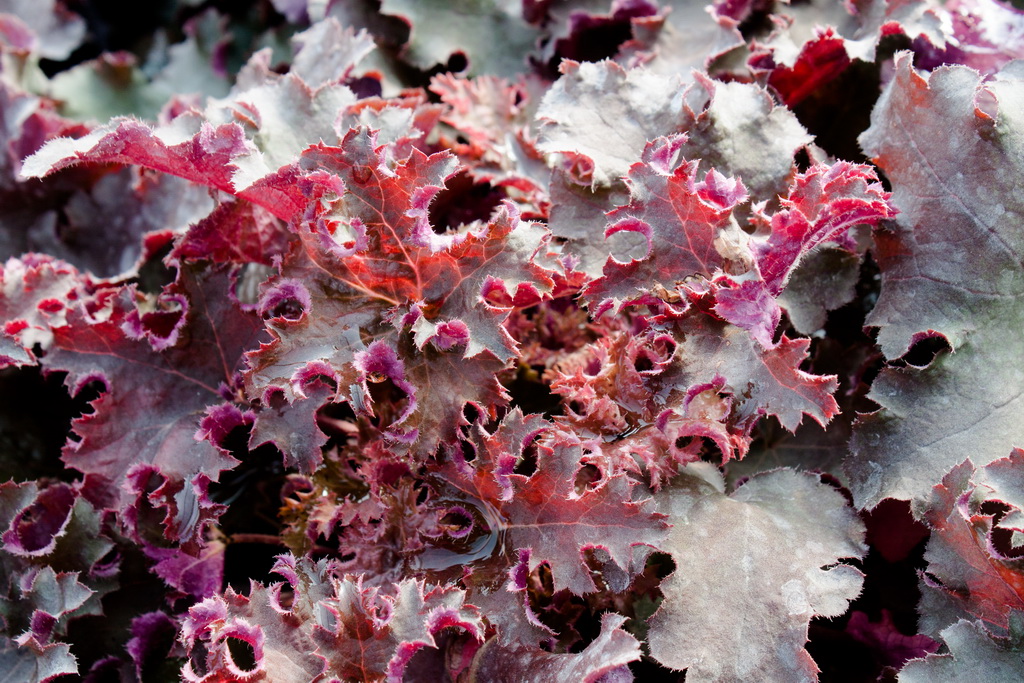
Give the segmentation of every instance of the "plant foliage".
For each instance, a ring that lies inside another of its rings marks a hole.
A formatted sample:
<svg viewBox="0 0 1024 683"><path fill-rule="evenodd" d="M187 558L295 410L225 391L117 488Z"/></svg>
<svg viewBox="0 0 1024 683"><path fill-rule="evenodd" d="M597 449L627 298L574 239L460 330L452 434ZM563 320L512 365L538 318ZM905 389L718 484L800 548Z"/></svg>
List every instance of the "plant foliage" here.
<svg viewBox="0 0 1024 683"><path fill-rule="evenodd" d="M686 681L1024 680L1024 435L1022 431L1024 268L1024 11L995 0L715 0L548 0L167 2L120 16L101 2L0 0L0 666L8 680L371 681Z"/></svg>

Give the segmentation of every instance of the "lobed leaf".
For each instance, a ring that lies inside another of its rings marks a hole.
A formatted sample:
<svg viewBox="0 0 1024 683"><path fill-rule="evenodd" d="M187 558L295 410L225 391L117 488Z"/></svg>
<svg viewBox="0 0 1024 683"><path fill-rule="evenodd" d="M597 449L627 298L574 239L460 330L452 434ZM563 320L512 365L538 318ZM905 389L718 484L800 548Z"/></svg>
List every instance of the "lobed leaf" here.
<svg viewBox="0 0 1024 683"><path fill-rule="evenodd" d="M528 436L541 427L536 417L528 418L537 425L524 432L516 427L522 415L515 409L492 435L479 434L480 444L472 464L457 459L437 473L443 475L445 489L492 507L499 516L507 552L529 550L526 571L532 571L542 563L549 563L556 591L566 588L577 594L592 592L596 587L584 563L583 551L593 548L603 548L618 567L628 571L634 567L634 554L640 546L656 546L664 536L666 526L661 516L652 510L649 500L634 501L635 484L622 473L614 474L580 492L575 489L576 475L581 466L582 447L578 439L569 433L554 431L546 441L537 445L537 471L528 477L512 473L513 467L527 445ZM505 432L511 429L520 437L510 441Z"/></svg>
<svg viewBox="0 0 1024 683"><path fill-rule="evenodd" d="M638 159L650 140L678 132L684 121L681 83L678 79L654 74L641 69L628 70L613 62L581 63L565 60L560 67L562 75L544 96L537 113L540 124L537 148L547 154L561 154L565 168L570 170L576 183L593 188L614 184L626 175L634 161Z"/></svg>
<svg viewBox="0 0 1024 683"><path fill-rule="evenodd" d="M1019 69L1009 68L984 85L975 71L962 67L944 67L925 77L914 71L909 54L898 56L896 73L873 112L871 126L860 141L893 183L893 203L902 214L877 232L875 255L882 273L882 293L866 324L878 328L878 345L889 360L903 356L916 343L932 336L946 340L954 353L940 353L927 368L886 368L874 382L869 397L882 408L864 419L851 440L852 455L846 466L858 504L870 508L884 498L920 499L968 451L982 467L1024 440L1018 415L1022 374L1018 351L1005 333L1022 315L1022 239L1018 226L1024 211L1018 189L1022 176L1020 131L1024 129L1020 106L1024 83ZM945 135L924 133L942 129Z"/></svg>
<svg viewBox="0 0 1024 683"><path fill-rule="evenodd" d="M68 372L67 383L73 394L90 382L100 381L105 390L92 404L92 411L73 421L75 437L65 447L64 458L68 466L93 477L97 487L107 490L121 508L131 504L131 491L124 485L134 466L151 465L161 482L151 498L167 508L166 532L171 540L184 540L200 533L199 510L202 497L198 477L214 480L237 463L211 443L194 438L207 407L224 402L218 387L231 384L240 362L242 350L254 343L259 330L254 317L241 311L228 295L228 276L221 272L201 273L185 267L159 301L171 309L138 314L131 289L109 291L97 311L75 310L68 315L68 324L55 330L53 347L42 364L46 370ZM146 476L138 484L145 488Z"/></svg>
<svg viewBox="0 0 1024 683"><path fill-rule="evenodd" d="M497 0L430 0L414 2L407 0L384 0L381 5L382 13L400 18L411 27L408 43L404 51L405 58L417 68L426 71L438 64L448 64L453 53L460 53L467 59L470 72L474 74L515 75L524 69L524 54L529 51L538 36L538 31L526 23L517 4L507 5ZM496 44L491 40L491 36L502 36L501 44Z"/></svg>
<svg viewBox="0 0 1024 683"><path fill-rule="evenodd" d="M609 680L629 680L631 676L626 665L641 658L640 642L620 628L626 619L620 615L605 613L601 620L601 631L597 638L578 654L553 654L540 649L520 646L502 647L497 639L488 640L476 655L469 670L469 681L507 681L538 682L557 680L569 680L593 683Z"/></svg>
<svg viewBox="0 0 1024 683"><path fill-rule="evenodd" d="M933 490L930 502L918 510L933 530L924 556L929 566L922 578L924 592L936 591L959 611L983 620L992 628L1006 628L1013 611L1024 609L1024 563L1014 556L1021 542L1012 540L1011 530L1019 526L1023 511L1015 486L1017 474L1024 464L1024 451L1017 449L1006 458L994 461L984 468L977 468L968 460L953 468ZM949 610L931 610L926 600L921 606L922 629L934 634L957 620L948 618ZM1006 473L1013 473L1013 479L1005 480Z"/></svg>
<svg viewBox="0 0 1024 683"><path fill-rule="evenodd" d="M809 475L782 469L753 476L727 496L718 471L699 475L692 468L675 487L663 489L656 499L674 525L662 548L673 555L677 570L661 584L665 600L650 621L651 656L672 669L686 669L688 681L774 680L815 681L818 669L804 647L809 623L813 616L838 617L860 590L864 575L840 559L864 556L864 527L839 492Z"/></svg>
<svg viewBox="0 0 1024 683"><path fill-rule="evenodd" d="M407 580L393 586L393 595L363 585L361 579L334 576L330 562L280 556L273 569L287 580L268 587L254 583L247 598L229 589L225 595L212 597L192 607L181 631L181 639L190 653L202 661L199 674L191 661L182 672L187 681L214 681L233 678L263 677L282 682L338 679L372 681L401 680L408 661L418 650L436 646L435 636L445 629L459 630L478 640L483 632L475 608L464 604L462 591L452 588L426 588L422 582ZM254 667L245 671L235 662L228 645L229 638L248 643L255 655Z"/></svg>
<svg viewBox="0 0 1024 683"><path fill-rule="evenodd" d="M960 620L942 631L942 637L949 649L947 654L930 654L922 659L912 660L901 670L898 679L899 683L924 683L937 680L948 681L952 683L968 683L981 677L990 680L1001 680L1010 681L1018 679L1024 674L1024 659L1022 659L1019 632L1016 638L993 637L981 621Z"/></svg>

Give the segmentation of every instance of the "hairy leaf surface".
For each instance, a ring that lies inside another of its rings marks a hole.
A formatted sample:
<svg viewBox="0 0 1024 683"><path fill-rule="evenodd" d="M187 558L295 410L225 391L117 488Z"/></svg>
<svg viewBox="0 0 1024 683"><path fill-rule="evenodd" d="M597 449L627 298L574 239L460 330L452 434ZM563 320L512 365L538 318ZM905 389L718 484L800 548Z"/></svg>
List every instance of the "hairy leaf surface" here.
<svg viewBox="0 0 1024 683"><path fill-rule="evenodd" d="M882 293L866 324L878 327L878 342L885 357L895 360L924 338L940 335L952 346L953 354L940 353L927 368L886 368L874 382L870 396L882 409L866 418L852 439L852 457L847 465L858 504L870 507L886 497L923 498L945 472L969 453L981 467L1024 442L1020 413L1024 375L1016 346L1006 335L1024 318L1023 236L1019 229L1024 213L1019 187L1024 176L1022 150L1024 74L1011 68L983 86L976 72L962 67L940 68L927 78L914 71L908 54L897 59L897 72L872 114L872 127L861 137L862 145L882 168L893 184L893 202L902 215L876 233L876 255L882 274ZM925 134L942 128L944 135Z"/></svg>
<svg viewBox="0 0 1024 683"><path fill-rule="evenodd" d="M819 482L815 476L782 470L756 475L727 496L718 472L704 472L706 479L691 471L676 486L664 489L657 498L673 526L664 549L673 554L677 569L662 585L665 600L650 622L651 656L673 669L687 669L687 680L699 681L770 680L816 681L817 668L804 648L809 622L813 616L839 616L860 590L863 574L839 560L864 555L863 526L837 490Z"/></svg>

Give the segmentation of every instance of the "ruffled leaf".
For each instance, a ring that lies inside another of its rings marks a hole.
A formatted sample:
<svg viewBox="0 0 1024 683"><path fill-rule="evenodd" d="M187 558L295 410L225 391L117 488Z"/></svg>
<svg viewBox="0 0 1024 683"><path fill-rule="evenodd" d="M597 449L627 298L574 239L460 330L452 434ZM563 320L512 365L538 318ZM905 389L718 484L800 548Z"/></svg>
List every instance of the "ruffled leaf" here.
<svg viewBox="0 0 1024 683"><path fill-rule="evenodd" d="M92 404L93 411L75 420L72 427L77 437L65 447L64 459L69 466L95 478L97 487L106 488L123 507L131 504L133 494L125 484L133 466L150 465L162 481L146 493L168 508L167 538L181 541L199 534L200 476L216 481L222 471L237 463L210 443L194 438L207 407L224 402L219 390L221 384L230 386L241 361L241 351L254 343L259 330L256 318L241 311L228 295L228 275L182 269L178 280L155 302L159 309L141 314L132 298L132 288L108 292L98 311L73 310L68 317L68 324L55 330L53 347L44 362L46 370L69 372L66 382L74 394L91 381L101 381L105 391Z"/></svg>
<svg viewBox="0 0 1024 683"><path fill-rule="evenodd" d="M226 678L264 677L277 681L310 681L322 676L344 680L401 680L408 661L418 650L436 646L435 637L444 629L463 632L472 639L482 638L482 625L474 607L464 604L462 591L452 588L426 588L423 583L408 579L392 587L394 593L385 593L376 588L364 587L360 579L334 576L330 563L280 556L273 570L284 577L292 594L286 603L283 582L267 587L254 583L247 598L232 591L206 600L191 608L179 635L189 652L202 661L198 668L190 661L182 671L186 681L217 681ZM254 654L254 667L243 671L233 659L228 640L247 642Z"/></svg>
<svg viewBox="0 0 1024 683"><path fill-rule="evenodd" d="M723 267L730 252L723 237L731 230L739 230L732 216L733 208L746 199L746 192L741 182L726 178L713 170L701 179L696 176L697 164L678 159L677 150L684 139L658 139L646 147L642 161L633 165L627 178L631 194L631 202L609 213L606 236L625 231L642 234L648 243L644 257L623 263L610 258L604 268L603 276L589 285L585 293L592 301L599 302L605 299L627 302L638 299L642 293L657 285L668 288L693 276L711 277Z"/></svg>
<svg viewBox="0 0 1024 683"><path fill-rule="evenodd" d="M983 620L992 627L1006 628L1013 610L1024 610L1024 562L1015 556L1023 544L1013 536L1024 515L1017 489L1024 464L1024 451L1017 449L1009 456L977 470L969 460L952 469L933 490L930 504L918 510L933 530L925 554L928 567L923 579L925 591L937 591L964 613ZM951 622L944 613L931 611L927 604L922 604L922 628L930 633L937 633Z"/></svg>
<svg viewBox="0 0 1024 683"><path fill-rule="evenodd" d="M527 444L522 437L509 441L503 433L523 418L514 410L493 435L481 434L476 456L472 463L456 460L443 471L446 488L487 504L495 509L500 518L507 551L529 550L528 572L545 562L550 566L556 591L567 588L579 595L595 590L595 584L584 564L583 552L592 548L604 548L619 567L628 571L634 567L634 555L639 546L655 546L664 536L665 524L661 516L651 510L649 501L633 501L634 484L623 474L612 475L579 493L575 487L576 475L581 466L582 448L578 440L564 432L554 431L547 442L537 444L537 471L528 477L512 473ZM539 425L524 433L530 435Z"/></svg>
<svg viewBox="0 0 1024 683"><path fill-rule="evenodd" d="M542 265L548 234L538 225L522 222L510 203L497 210L489 222L463 233L437 236L429 223L428 204L455 166L449 154L425 155L415 150L407 160L396 164L388 160L389 145L375 146L374 136L362 129L350 132L340 148L315 147L301 161L309 180L310 208L298 230L305 250L292 253L279 279L270 283L260 306L276 339L249 356L248 390L253 399L268 400L267 391L280 390L292 401L296 384L321 373L337 385L338 398L351 401L357 410L371 414L375 409L372 386L389 379L403 404L389 422L389 433L395 441L427 451L454 437L465 402L491 407L504 402L504 393L494 376L518 350L503 324L515 304L536 303L552 286L551 269Z"/></svg>

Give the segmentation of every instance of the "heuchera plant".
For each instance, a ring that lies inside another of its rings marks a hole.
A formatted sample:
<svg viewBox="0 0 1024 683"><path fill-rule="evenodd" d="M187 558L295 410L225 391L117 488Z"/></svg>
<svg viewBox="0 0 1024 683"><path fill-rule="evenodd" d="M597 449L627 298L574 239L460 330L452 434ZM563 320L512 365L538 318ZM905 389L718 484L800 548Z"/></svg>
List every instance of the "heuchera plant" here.
<svg viewBox="0 0 1024 683"><path fill-rule="evenodd" d="M996 0L530 0L172 1L122 12L89 0L0 0L0 665L9 681L627 681L1024 681L1024 343L1024 60L1024 11Z"/></svg>

